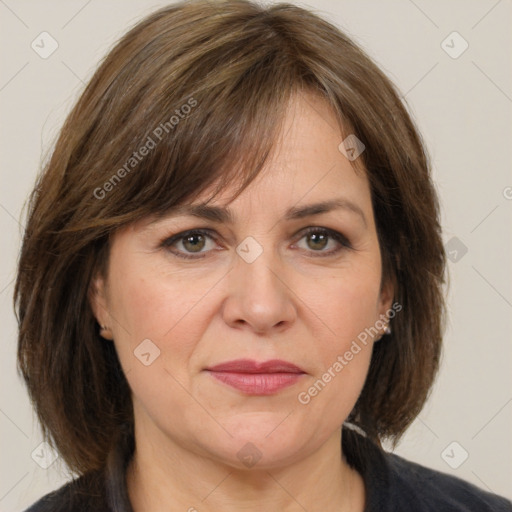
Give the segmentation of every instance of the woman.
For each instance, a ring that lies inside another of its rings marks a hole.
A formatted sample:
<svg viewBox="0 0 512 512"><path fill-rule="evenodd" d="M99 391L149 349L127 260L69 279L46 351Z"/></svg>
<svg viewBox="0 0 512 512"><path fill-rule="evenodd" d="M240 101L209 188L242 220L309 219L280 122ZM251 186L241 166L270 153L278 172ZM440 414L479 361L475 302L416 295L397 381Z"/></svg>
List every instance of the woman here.
<svg viewBox="0 0 512 512"><path fill-rule="evenodd" d="M336 28L302 8L284 4L264 8L246 1L194 1L163 8L134 27L107 56L66 121L53 154L34 191L20 259L15 294L19 323L19 364L45 434L78 478L35 504L29 511L287 510L414 511L431 510L512 510L511 503L461 480L428 469L383 451L382 440L397 442L423 406L437 371L443 330L445 258L440 233L438 205L423 144L393 85L362 51Z"/></svg>

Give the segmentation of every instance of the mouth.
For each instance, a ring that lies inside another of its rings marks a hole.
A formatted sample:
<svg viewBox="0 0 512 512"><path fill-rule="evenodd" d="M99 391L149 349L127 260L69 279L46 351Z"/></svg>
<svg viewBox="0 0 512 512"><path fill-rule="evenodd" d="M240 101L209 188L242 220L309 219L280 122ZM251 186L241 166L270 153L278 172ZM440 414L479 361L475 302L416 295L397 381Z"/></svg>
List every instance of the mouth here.
<svg viewBox="0 0 512 512"><path fill-rule="evenodd" d="M246 359L240 359L226 362L210 367L206 369L214 378L248 395L270 395L275 393L298 382L306 372L294 364L281 360L271 360L262 362Z"/></svg>

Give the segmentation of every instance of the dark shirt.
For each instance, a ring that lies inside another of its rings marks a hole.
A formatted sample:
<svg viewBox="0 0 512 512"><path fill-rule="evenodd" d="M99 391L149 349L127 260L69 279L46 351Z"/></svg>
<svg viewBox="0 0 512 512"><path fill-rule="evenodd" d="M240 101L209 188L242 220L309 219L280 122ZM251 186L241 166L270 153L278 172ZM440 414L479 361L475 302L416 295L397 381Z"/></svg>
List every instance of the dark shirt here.
<svg viewBox="0 0 512 512"><path fill-rule="evenodd" d="M365 512L512 512L512 502L506 499L481 489L459 478L433 470L406 460L399 456L384 451L367 438L352 430L344 428L342 438L343 452L348 463L358 471L364 479L366 491L366 501ZM124 476L129 457L121 458L117 468L107 476L102 473L89 473L63 486L56 491L45 496L25 511L28 512L133 512L128 499Z"/></svg>

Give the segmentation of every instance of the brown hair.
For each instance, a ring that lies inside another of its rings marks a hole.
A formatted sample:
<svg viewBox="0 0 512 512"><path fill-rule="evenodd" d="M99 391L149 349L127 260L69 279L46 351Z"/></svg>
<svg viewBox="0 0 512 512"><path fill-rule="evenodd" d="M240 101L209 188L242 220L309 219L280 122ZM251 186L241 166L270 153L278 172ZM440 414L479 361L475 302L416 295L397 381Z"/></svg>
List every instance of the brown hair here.
<svg viewBox="0 0 512 512"><path fill-rule="evenodd" d="M383 263L383 277L395 281L395 299L403 309L392 321L392 333L375 345L366 384L349 418L378 443L385 438L396 441L421 410L438 368L444 319L443 291L445 258L440 232L438 202L430 176L429 162L420 137L394 86L359 47L338 29L311 12L287 3L265 7L243 0L183 2L157 11L132 28L107 55L65 122L53 152L32 193L15 288L15 304L19 325L18 363L47 439L54 444L69 467L80 474L107 466L117 439L133 421L130 391L113 346L101 338L88 298L92 276L108 261L109 236L120 227L150 214L161 215L214 185L212 198L228 184L240 183L236 196L256 177L271 152L289 100L294 93L309 92L322 95L338 116L342 133L354 133L367 147L359 159L369 180Z"/></svg>

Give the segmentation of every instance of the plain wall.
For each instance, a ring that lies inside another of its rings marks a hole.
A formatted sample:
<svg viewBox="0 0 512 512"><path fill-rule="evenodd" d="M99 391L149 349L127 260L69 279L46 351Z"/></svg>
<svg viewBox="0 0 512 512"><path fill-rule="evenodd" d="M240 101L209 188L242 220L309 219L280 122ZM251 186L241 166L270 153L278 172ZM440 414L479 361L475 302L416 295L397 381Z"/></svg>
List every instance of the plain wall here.
<svg viewBox="0 0 512 512"><path fill-rule="evenodd" d="M450 256L449 318L441 372L426 406L395 452L413 461L463 478L483 488L512 498L512 347L511 343L512 319L511 219L512 215L511 133L511 34L512 4L506 1L458 0L445 1L310 0L299 4L313 9L343 29L361 44L401 89L431 153L435 181L441 198L444 233ZM15 368L16 324L12 306L13 283L23 224L22 209L35 180L42 157L47 152L71 106L108 48L133 24L154 9L170 3L144 0L70 1L6 1L0 3L0 105L2 119L0 137L1 160L0 215L2 250L0 254L1 375L0 428L0 511L22 510L38 498L68 480L58 461L44 471L30 456L42 441L26 392ZM43 30L48 32L60 45L52 55L44 60L30 46ZM457 31L470 46L455 59L465 42L451 32ZM462 459L465 451L469 457L454 470Z"/></svg>

